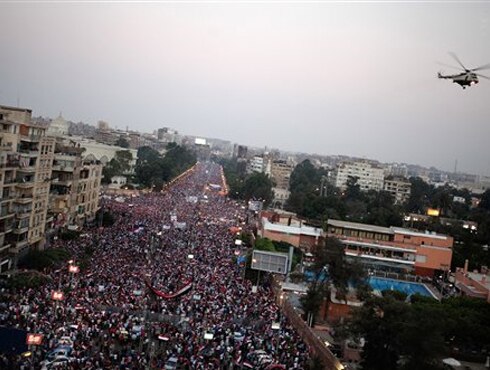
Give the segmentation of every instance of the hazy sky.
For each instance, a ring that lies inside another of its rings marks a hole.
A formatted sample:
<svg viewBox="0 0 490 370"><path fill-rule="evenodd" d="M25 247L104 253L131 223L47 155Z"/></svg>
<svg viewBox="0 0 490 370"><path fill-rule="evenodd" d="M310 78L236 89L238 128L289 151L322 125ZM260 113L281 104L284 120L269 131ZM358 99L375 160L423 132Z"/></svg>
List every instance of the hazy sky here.
<svg viewBox="0 0 490 370"><path fill-rule="evenodd" d="M221 138L248 145L324 154L343 154L388 161L415 163L452 171L458 158L458 170L490 175L490 80L482 80L478 85L465 90L448 80L436 79L437 72L457 72L436 62L457 65L447 53L454 50L469 69L490 62L490 3L486 2L310 2L213 2L55 3L0 3L0 104L19 105L33 109L33 115L56 117L61 110L66 119L94 124L104 119L114 126L149 132L166 125L186 134Z"/></svg>

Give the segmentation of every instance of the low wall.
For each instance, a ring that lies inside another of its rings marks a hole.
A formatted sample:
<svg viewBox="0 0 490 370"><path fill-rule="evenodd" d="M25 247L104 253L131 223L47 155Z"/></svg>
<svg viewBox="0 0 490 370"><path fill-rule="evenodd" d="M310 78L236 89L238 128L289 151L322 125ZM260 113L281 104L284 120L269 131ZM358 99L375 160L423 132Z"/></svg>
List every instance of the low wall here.
<svg viewBox="0 0 490 370"><path fill-rule="evenodd" d="M311 329L296 311L289 301L287 299L283 300L280 297L283 293L280 287L280 282L275 279L274 278L272 286L274 292L276 296L276 300L281 308L282 313L286 316L292 325L310 349L310 354L319 357L323 364L325 370L337 370L344 369L340 362L324 344L314 333Z"/></svg>
<svg viewBox="0 0 490 370"><path fill-rule="evenodd" d="M299 316L292 305L286 300L282 306L282 311L284 315L286 315L293 326L305 342L309 347L312 355L318 356L321 360L326 370L341 370L343 367L339 361L313 332L303 319Z"/></svg>

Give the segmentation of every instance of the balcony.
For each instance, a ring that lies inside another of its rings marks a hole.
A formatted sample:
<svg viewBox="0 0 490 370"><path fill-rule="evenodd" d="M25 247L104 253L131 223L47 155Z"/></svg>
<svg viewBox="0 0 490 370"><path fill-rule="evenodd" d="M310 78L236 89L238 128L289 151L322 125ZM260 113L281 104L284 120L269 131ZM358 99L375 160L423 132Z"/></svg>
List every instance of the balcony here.
<svg viewBox="0 0 490 370"><path fill-rule="evenodd" d="M20 137L21 141L32 142L39 142L42 137L41 135L32 135L34 134L28 135L22 135L21 133Z"/></svg>
<svg viewBox="0 0 490 370"><path fill-rule="evenodd" d="M16 186L19 188L24 189L26 189L34 187L35 183L34 179L26 181L22 180L17 180Z"/></svg>
<svg viewBox="0 0 490 370"><path fill-rule="evenodd" d="M0 204L5 203L12 201L15 197L14 195L7 193L4 192L0 197Z"/></svg>
<svg viewBox="0 0 490 370"><path fill-rule="evenodd" d="M19 167L17 170L18 173L35 173L36 171L36 169L35 164L30 164L28 165Z"/></svg>
<svg viewBox="0 0 490 370"><path fill-rule="evenodd" d="M36 157L39 155L39 151L38 149L30 148L22 148L24 149L19 149L18 152L24 154L28 155L30 157Z"/></svg>
<svg viewBox="0 0 490 370"><path fill-rule="evenodd" d="M53 171L65 172L69 172L70 173L74 171L74 167L72 166L63 165L55 164L57 165L53 165L52 168Z"/></svg>
<svg viewBox="0 0 490 370"><path fill-rule="evenodd" d="M14 216L16 212L12 211L9 210L5 208L0 210L0 220L2 219L6 219Z"/></svg>
<svg viewBox="0 0 490 370"><path fill-rule="evenodd" d="M29 228L29 226L25 226L19 225L17 227L13 229L13 233L18 235L23 234L28 232Z"/></svg>
<svg viewBox="0 0 490 370"><path fill-rule="evenodd" d="M14 202L18 204L28 204L32 202L33 200L32 195L30 194L23 194L25 195L15 198Z"/></svg>
<svg viewBox="0 0 490 370"><path fill-rule="evenodd" d="M10 169L18 168L19 166L19 161L17 160L8 160L5 162L0 164L0 168L8 168L6 169L12 168Z"/></svg>
<svg viewBox="0 0 490 370"><path fill-rule="evenodd" d="M13 148L12 144L2 143L0 145L0 151L13 151Z"/></svg>
<svg viewBox="0 0 490 370"><path fill-rule="evenodd" d="M9 224L0 225L0 234L5 234L10 233L13 229L13 224L11 223Z"/></svg>
<svg viewBox="0 0 490 370"><path fill-rule="evenodd" d="M0 253L4 252L5 251L9 250L9 249L11 246L11 244L2 244L4 245L0 245Z"/></svg>
<svg viewBox="0 0 490 370"><path fill-rule="evenodd" d="M28 245L28 240L26 239L23 240L14 242L14 246L10 248L10 252L16 254L18 253Z"/></svg>
<svg viewBox="0 0 490 370"><path fill-rule="evenodd" d="M28 217L31 215L32 209L28 208L20 208L15 211L16 215L17 218L19 219Z"/></svg>

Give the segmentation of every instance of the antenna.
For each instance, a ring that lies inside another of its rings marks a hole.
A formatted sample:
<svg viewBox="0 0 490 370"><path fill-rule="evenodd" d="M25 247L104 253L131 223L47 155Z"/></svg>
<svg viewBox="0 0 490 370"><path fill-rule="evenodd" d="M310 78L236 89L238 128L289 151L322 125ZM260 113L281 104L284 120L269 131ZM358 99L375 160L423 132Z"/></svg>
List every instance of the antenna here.
<svg viewBox="0 0 490 370"><path fill-rule="evenodd" d="M454 170L454 174L458 173L457 172L458 159L455 160Z"/></svg>

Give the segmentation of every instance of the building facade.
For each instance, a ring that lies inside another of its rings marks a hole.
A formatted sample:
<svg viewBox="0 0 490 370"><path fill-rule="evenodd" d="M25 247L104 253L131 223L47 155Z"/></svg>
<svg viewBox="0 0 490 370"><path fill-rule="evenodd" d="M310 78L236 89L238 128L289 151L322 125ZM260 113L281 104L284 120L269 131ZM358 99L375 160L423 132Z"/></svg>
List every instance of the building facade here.
<svg viewBox="0 0 490 370"><path fill-rule="evenodd" d="M248 169L247 172L250 173L260 173L264 172L264 158L261 156L255 156L249 161L248 165Z"/></svg>
<svg viewBox="0 0 490 370"><path fill-rule="evenodd" d="M260 224L258 230L259 237L267 238L274 241L279 241L286 242L301 249L305 252L311 252L323 241L322 234L322 229L303 225L303 221L288 213L281 214L275 212L265 211L261 213Z"/></svg>
<svg viewBox="0 0 490 370"><path fill-rule="evenodd" d="M357 183L362 191L374 190L379 191L383 189L384 175L384 169L378 164L368 161L353 161L351 162L343 162L338 164L333 175L335 186L341 189L345 189L347 185L347 181L352 177L358 177Z"/></svg>
<svg viewBox="0 0 490 370"><path fill-rule="evenodd" d="M384 179L384 183L383 190L391 194L395 200L395 204L402 204L408 201L410 197L411 191L411 183L407 178L390 176Z"/></svg>
<svg viewBox="0 0 490 370"><path fill-rule="evenodd" d="M83 157L84 149L73 144L59 139L56 144L52 172L52 178L50 190L50 204L49 211L53 218L55 227L82 226L87 222L93 221L98 210L99 196L101 188L102 170L102 165L100 161L87 159Z"/></svg>
<svg viewBox="0 0 490 370"><path fill-rule="evenodd" d="M453 238L449 236L427 232L422 232L396 227L382 227L371 225L335 220L329 219L327 223L327 236L336 237L345 247L345 252L347 256L358 259L364 264L373 269L405 273L411 273L421 276L433 276L436 271L449 271L452 257Z"/></svg>
<svg viewBox="0 0 490 370"><path fill-rule="evenodd" d="M271 166L270 171L272 180L275 184L274 188L284 189L289 190L289 181L291 174L294 169L294 165L285 160L271 160Z"/></svg>
<svg viewBox="0 0 490 370"><path fill-rule="evenodd" d="M31 249L42 248L45 240L45 231L49 198L49 191L54 153L55 139L46 135L46 126L31 123L32 111L28 109L4 106L0 106L0 196L1 200L0 217L0 271L5 271L15 266L18 258L24 255Z"/></svg>

